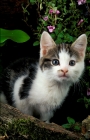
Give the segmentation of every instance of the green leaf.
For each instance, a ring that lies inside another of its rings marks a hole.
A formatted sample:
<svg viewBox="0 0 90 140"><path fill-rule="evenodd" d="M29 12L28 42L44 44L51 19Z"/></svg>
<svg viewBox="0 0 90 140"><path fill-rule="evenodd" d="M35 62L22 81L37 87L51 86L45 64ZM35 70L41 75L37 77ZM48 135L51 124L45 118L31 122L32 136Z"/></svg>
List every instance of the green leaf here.
<svg viewBox="0 0 90 140"><path fill-rule="evenodd" d="M67 129L71 128L71 124L63 124L62 127L66 129Z"/></svg>
<svg viewBox="0 0 90 140"><path fill-rule="evenodd" d="M63 39L59 38L58 38L55 40L56 44L59 44L63 42Z"/></svg>
<svg viewBox="0 0 90 140"><path fill-rule="evenodd" d="M90 35L90 31L87 31L86 34L88 37Z"/></svg>
<svg viewBox="0 0 90 140"><path fill-rule="evenodd" d="M78 99L77 98L77 102L83 102L85 100L82 98Z"/></svg>
<svg viewBox="0 0 90 140"><path fill-rule="evenodd" d="M57 9L57 7L55 7L52 9L56 11Z"/></svg>
<svg viewBox="0 0 90 140"><path fill-rule="evenodd" d="M86 109L88 109L88 106L90 105L86 104L85 105Z"/></svg>
<svg viewBox="0 0 90 140"><path fill-rule="evenodd" d="M56 36L55 33L52 33L51 36L54 40Z"/></svg>
<svg viewBox="0 0 90 140"><path fill-rule="evenodd" d="M64 12L67 13L66 6L64 6Z"/></svg>
<svg viewBox="0 0 90 140"><path fill-rule="evenodd" d="M69 117L67 117L67 120L69 124L75 124L75 120L73 118Z"/></svg>
<svg viewBox="0 0 90 140"><path fill-rule="evenodd" d="M87 0L87 3L90 3L90 0Z"/></svg>
<svg viewBox="0 0 90 140"><path fill-rule="evenodd" d="M74 129L78 131L81 129L80 126L76 126L78 125L74 126Z"/></svg>
<svg viewBox="0 0 90 140"><path fill-rule="evenodd" d="M90 46L88 46L87 49L87 51L90 51Z"/></svg>
<svg viewBox="0 0 90 140"><path fill-rule="evenodd" d="M8 35L7 30L1 28L0 31L0 43L4 43L8 38L9 40L9 33Z"/></svg>
<svg viewBox="0 0 90 140"><path fill-rule="evenodd" d="M62 24L58 24L57 26L60 31L62 30L63 25Z"/></svg>
<svg viewBox="0 0 90 140"><path fill-rule="evenodd" d="M35 41L33 44L33 46L37 46L41 43L39 41Z"/></svg>
<svg viewBox="0 0 90 140"><path fill-rule="evenodd" d="M27 41L31 38L30 37L28 34L21 30L8 30L0 28L0 43L2 43L6 41L7 39L11 39L13 41L18 43L22 43Z"/></svg>
<svg viewBox="0 0 90 140"><path fill-rule="evenodd" d="M64 37L64 33L62 32L58 34L58 38L63 38Z"/></svg>
<svg viewBox="0 0 90 140"><path fill-rule="evenodd" d="M55 34L58 35L59 34L59 30L55 30Z"/></svg>
<svg viewBox="0 0 90 140"><path fill-rule="evenodd" d="M2 43L0 43L0 47L3 47L6 43L6 41Z"/></svg>

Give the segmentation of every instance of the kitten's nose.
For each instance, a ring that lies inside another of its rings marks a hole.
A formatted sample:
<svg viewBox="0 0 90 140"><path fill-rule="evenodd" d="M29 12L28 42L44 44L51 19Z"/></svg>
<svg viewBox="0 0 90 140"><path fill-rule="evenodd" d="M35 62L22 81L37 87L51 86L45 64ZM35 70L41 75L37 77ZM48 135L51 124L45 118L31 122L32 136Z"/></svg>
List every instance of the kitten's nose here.
<svg viewBox="0 0 90 140"><path fill-rule="evenodd" d="M68 72L68 70L66 69L61 69L61 72L65 73L64 74Z"/></svg>

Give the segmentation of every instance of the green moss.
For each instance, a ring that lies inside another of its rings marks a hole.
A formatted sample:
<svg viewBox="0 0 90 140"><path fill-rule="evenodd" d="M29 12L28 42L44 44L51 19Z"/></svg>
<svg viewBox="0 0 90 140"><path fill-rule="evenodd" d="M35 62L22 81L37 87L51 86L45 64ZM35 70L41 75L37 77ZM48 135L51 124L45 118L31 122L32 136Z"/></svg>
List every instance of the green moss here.
<svg viewBox="0 0 90 140"><path fill-rule="evenodd" d="M7 135L9 139L10 140L56 140L54 139L59 140L73 140L69 138L67 137L69 136L61 134L56 132L50 131L49 130L44 128L45 127L41 128L37 125L35 125L35 123L30 121L29 119L25 120L26 119L18 119L20 120L15 120L11 123L5 124L2 122L0 128L0 134L4 136L5 135Z"/></svg>

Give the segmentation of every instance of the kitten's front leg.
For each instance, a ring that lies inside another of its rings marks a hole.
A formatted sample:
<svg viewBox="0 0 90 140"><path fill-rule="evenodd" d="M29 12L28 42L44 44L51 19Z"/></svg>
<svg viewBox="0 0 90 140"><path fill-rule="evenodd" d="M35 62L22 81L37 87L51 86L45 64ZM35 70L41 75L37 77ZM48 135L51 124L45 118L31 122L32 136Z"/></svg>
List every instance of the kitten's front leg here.
<svg viewBox="0 0 90 140"><path fill-rule="evenodd" d="M41 112L40 116L40 120L41 120L47 123L50 123L50 120L53 116L53 112L52 111L48 111L46 112Z"/></svg>

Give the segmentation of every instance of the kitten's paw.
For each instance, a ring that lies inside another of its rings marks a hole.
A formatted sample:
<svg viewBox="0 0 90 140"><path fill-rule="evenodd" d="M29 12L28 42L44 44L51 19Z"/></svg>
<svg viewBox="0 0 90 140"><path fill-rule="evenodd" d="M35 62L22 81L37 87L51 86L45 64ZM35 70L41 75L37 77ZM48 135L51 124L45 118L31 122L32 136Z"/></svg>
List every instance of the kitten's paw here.
<svg viewBox="0 0 90 140"><path fill-rule="evenodd" d="M50 122L49 120L47 120L43 122L47 123L51 123Z"/></svg>

